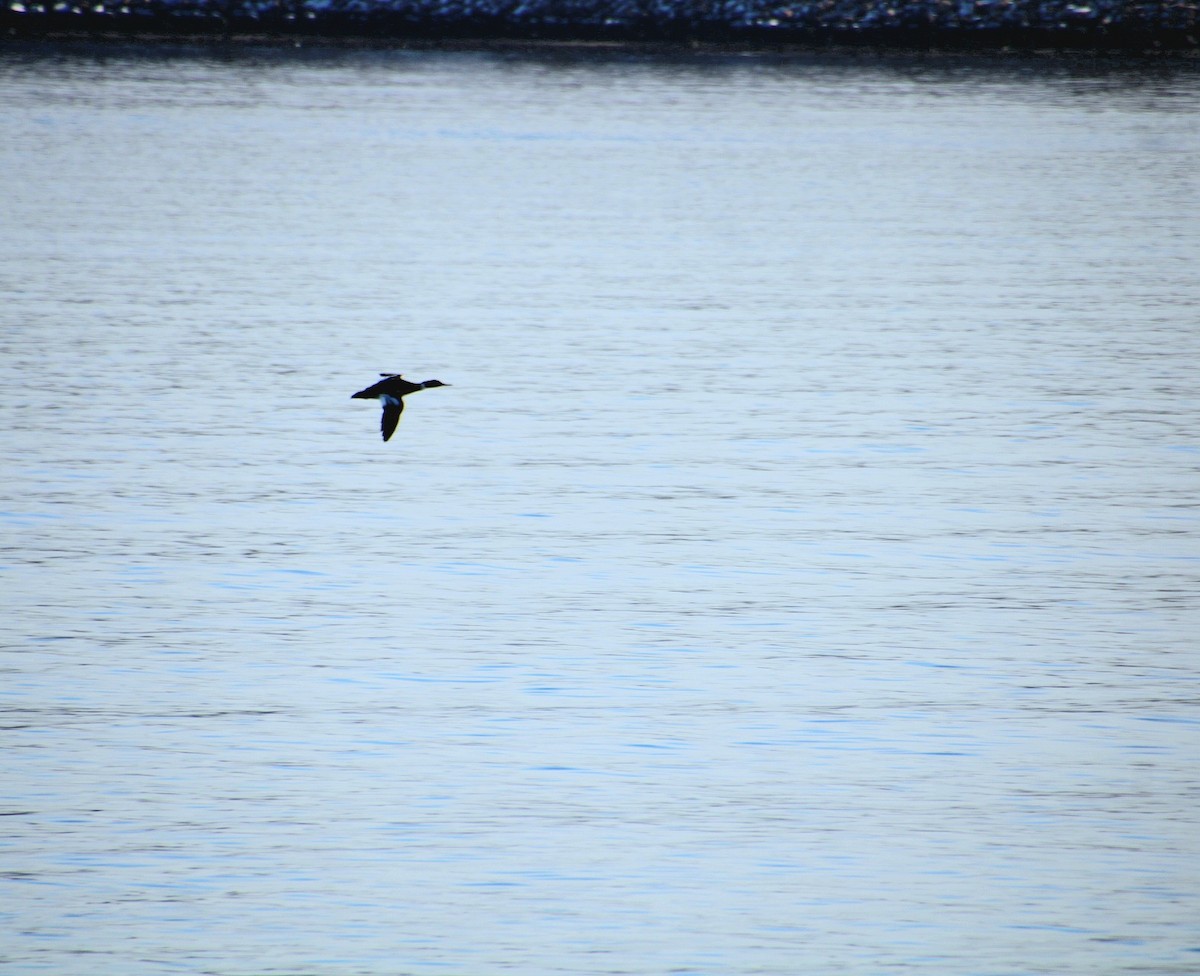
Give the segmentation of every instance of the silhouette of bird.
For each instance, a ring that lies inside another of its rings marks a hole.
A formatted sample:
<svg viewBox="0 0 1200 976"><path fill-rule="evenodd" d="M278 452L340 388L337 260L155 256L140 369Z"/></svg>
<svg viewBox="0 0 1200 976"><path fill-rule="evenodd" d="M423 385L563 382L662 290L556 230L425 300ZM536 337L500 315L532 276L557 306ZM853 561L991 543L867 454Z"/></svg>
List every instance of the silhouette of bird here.
<svg viewBox="0 0 1200 976"><path fill-rule="evenodd" d="M396 428L404 407L403 396L423 389L448 386L440 380L433 379L418 383L407 381L400 374L390 373L380 373L383 379L368 387L353 394L351 398L374 399L380 400L382 405L381 430L383 441L388 441Z"/></svg>

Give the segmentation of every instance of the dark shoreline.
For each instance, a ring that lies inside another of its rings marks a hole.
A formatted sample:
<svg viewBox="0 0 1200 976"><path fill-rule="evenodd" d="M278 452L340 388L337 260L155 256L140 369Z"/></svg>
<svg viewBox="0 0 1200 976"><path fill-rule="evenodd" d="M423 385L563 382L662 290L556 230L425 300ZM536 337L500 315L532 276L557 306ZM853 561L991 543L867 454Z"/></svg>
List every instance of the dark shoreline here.
<svg viewBox="0 0 1200 976"><path fill-rule="evenodd" d="M904 27L843 27L827 29L719 25L656 25L528 24L476 20L419 24L382 14L369 19L326 14L301 19L224 16L209 12L178 15L112 14L74 8L73 12L27 13L0 8L1 40L157 44L224 44L271 47L322 47L380 49L509 49L525 47L629 50L666 53L684 51L775 53L882 51L966 54L1048 54L1193 57L1200 51L1200 30L1190 27L1155 28L1142 24L1098 29L1079 27L970 28Z"/></svg>

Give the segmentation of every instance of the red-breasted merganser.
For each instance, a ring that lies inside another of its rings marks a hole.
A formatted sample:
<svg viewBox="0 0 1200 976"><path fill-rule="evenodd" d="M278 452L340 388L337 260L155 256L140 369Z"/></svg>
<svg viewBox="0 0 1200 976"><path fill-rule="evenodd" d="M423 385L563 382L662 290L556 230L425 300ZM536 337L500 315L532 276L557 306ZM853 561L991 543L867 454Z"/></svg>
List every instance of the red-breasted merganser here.
<svg viewBox="0 0 1200 976"><path fill-rule="evenodd" d="M383 441L387 442L395 430L404 407L402 398L406 395L419 390L450 385L435 379L414 383L403 379L400 374L388 373L380 373L383 379L369 387L353 394L351 398L376 399L381 400L382 408L381 429Z"/></svg>

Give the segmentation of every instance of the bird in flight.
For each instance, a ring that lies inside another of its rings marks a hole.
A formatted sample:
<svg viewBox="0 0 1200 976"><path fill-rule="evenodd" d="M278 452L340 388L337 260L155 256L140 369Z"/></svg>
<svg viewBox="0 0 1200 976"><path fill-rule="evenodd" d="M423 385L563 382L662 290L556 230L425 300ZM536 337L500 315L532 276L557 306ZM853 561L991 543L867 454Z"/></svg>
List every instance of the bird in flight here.
<svg viewBox="0 0 1200 976"><path fill-rule="evenodd" d="M418 390L446 386L450 385L433 378L417 384L406 380L399 374L390 373L380 373L383 379L368 387L353 394L351 398L378 399L382 405L381 431L383 441L388 441L395 430L404 407L403 397Z"/></svg>

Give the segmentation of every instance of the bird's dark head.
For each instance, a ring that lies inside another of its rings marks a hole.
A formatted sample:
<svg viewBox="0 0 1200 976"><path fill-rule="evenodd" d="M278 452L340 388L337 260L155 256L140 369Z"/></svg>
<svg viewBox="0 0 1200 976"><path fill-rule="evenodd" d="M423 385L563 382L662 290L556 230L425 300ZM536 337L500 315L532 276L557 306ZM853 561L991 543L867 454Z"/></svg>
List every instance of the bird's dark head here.
<svg viewBox="0 0 1200 976"><path fill-rule="evenodd" d="M431 388L447 386L450 385L436 379L430 379L432 380L427 380L422 383L422 388Z"/></svg>

